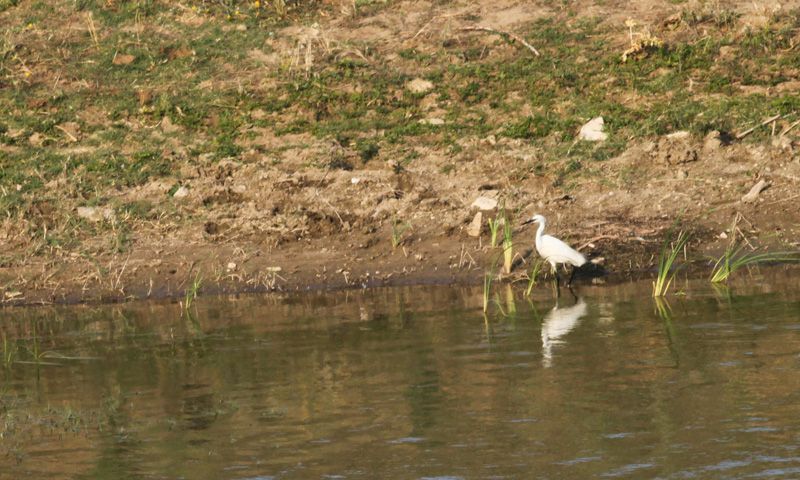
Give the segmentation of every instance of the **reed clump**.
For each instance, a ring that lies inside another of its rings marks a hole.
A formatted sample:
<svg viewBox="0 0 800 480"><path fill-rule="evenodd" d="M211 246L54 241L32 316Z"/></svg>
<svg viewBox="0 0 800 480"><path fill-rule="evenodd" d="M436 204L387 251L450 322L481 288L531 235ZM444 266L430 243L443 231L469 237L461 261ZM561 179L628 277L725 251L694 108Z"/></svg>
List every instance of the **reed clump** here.
<svg viewBox="0 0 800 480"><path fill-rule="evenodd" d="M758 253L754 252L743 252L745 245L737 245L737 242L733 241L726 247L725 252L718 258L714 265L710 278L711 283L726 283L732 274L744 267L754 266L762 263L777 262L795 262L800 261L800 253L784 251L780 252L762 252Z"/></svg>
<svg viewBox="0 0 800 480"><path fill-rule="evenodd" d="M677 237L673 242L672 235L672 229L667 234L661 249L658 265L658 272L656 280L653 283L653 289L652 293L653 297L661 297L665 296L674 278L676 271L673 267L679 254L686 246L690 237L688 233L684 231L679 232Z"/></svg>

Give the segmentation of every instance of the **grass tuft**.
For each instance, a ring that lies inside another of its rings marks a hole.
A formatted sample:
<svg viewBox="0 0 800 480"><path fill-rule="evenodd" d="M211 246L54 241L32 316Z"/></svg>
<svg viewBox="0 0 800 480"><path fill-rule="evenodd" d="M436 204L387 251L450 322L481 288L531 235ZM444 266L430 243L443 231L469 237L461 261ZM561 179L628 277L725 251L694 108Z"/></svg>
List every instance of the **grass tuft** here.
<svg viewBox="0 0 800 480"><path fill-rule="evenodd" d="M201 287L203 282L202 274L198 272L195 277L190 286L186 289L184 299L183 306L184 310L188 312L188 311L196 298Z"/></svg>
<svg viewBox="0 0 800 480"><path fill-rule="evenodd" d="M513 238L512 240L513 231L510 220L506 215L505 209L503 211L503 252L504 260L503 269L505 274L510 274L511 272L513 257Z"/></svg>
<svg viewBox="0 0 800 480"><path fill-rule="evenodd" d="M488 219L488 224L490 231L490 244L491 248L496 248L497 244L498 233L500 228L501 222L499 218L492 219Z"/></svg>
<svg viewBox="0 0 800 480"><path fill-rule="evenodd" d="M657 279L653 283L653 297L663 297L667 293L676 272L673 267L678 255L685 247L689 239L689 234L681 230L676 239L672 241L672 231L670 230L667 235L663 244L659 258Z"/></svg>
<svg viewBox="0 0 800 480"><path fill-rule="evenodd" d="M525 297L530 297L533 288L537 285L538 281L538 277L541 272L544 262L542 259L537 259L533 264L530 272L528 275L528 283L525 292Z"/></svg>
<svg viewBox="0 0 800 480"><path fill-rule="evenodd" d="M395 249L402 244L406 239L402 236L411 225L407 222L403 222L395 218L392 222L392 226L391 239L392 248Z"/></svg>
<svg viewBox="0 0 800 480"><path fill-rule="evenodd" d="M711 283L720 283L727 282L729 278L733 273L742 268L748 266L771 262L793 262L800 261L800 253L796 252L773 252L751 253L743 253L744 245L737 245L732 241L714 265L710 279Z"/></svg>

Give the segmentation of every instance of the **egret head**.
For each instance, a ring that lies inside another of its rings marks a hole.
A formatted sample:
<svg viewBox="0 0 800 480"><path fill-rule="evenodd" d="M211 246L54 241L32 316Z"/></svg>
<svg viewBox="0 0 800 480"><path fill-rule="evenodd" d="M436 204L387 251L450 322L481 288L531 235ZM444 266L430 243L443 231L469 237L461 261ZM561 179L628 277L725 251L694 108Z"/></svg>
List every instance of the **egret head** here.
<svg viewBox="0 0 800 480"><path fill-rule="evenodd" d="M522 225L526 225L532 223L544 223L545 219L542 215L538 214L535 214L530 218L526 220L522 223Z"/></svg>

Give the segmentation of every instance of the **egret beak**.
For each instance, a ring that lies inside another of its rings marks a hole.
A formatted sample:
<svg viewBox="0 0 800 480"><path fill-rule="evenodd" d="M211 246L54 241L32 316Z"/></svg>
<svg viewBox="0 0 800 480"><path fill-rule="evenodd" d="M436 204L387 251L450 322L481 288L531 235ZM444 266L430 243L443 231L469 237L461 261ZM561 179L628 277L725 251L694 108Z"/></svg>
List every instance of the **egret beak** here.
<svg viewBox="0 0 800 480"><path fill-rule="evenodd" d="M531 219L526 220L520 224L523 226L527 225L531 223L534 223L535 220L533 218L529 218Z"/></svg>

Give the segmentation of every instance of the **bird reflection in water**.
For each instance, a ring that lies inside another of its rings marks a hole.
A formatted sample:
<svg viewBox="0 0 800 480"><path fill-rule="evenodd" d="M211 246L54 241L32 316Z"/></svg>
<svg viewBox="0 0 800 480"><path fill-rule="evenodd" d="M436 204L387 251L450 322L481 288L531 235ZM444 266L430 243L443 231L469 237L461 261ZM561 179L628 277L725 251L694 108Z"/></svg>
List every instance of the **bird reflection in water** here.
<svg viewBox="0 0 800 480"><path fill-rule="evenodd" d="M585 316L587 312L587 306L581 297L576 297L574 305L564 307L560 307L557 299L556 305L547 313L543 320L541 334L543 349L543 366L547 368L552 365L552 352L553 346L564 343L563 337L577 326L581 318Z"/></svg>

